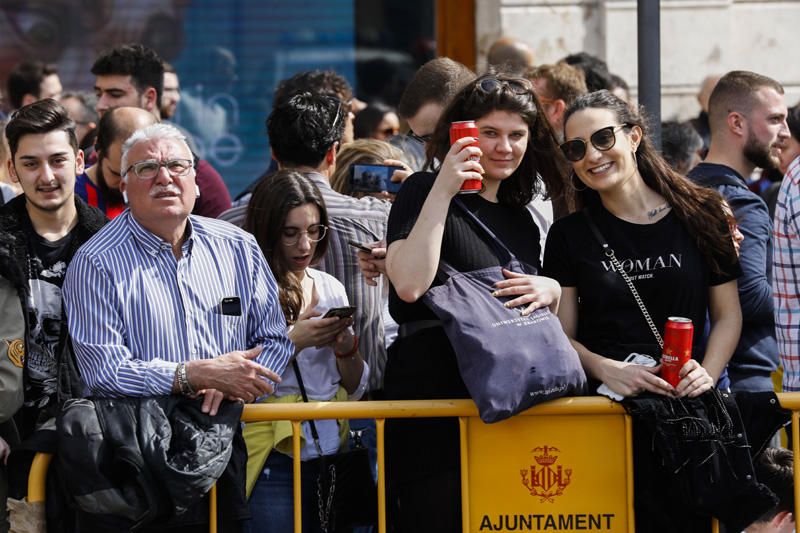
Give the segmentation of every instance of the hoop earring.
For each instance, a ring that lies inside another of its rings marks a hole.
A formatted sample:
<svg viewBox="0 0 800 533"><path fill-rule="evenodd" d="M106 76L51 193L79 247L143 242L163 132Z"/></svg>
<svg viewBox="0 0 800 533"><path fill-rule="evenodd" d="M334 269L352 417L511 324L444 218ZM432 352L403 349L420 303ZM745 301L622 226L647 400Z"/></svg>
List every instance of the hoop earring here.
<svg viewBox="0 0 800 533"><path fill-rule="evenodd" d="M570 173L571 182L574 190L577 192L581 192L586 191L587 187L584 183L583 189L576 186L576 183L582 183L579 179L573 169Z"/></svg>

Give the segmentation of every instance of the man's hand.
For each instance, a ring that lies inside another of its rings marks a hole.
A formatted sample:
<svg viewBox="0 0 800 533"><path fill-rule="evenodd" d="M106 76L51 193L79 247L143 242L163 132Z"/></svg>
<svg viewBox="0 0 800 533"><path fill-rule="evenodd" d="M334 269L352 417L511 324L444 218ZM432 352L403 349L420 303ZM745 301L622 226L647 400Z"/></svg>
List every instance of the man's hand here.
<svg viewBox="0 0 800 533"><path fill-rule="evenodd" d="M210 415L214 417L217 413L222 400L226 398L225 394L218 390L214 389L204 389L197 392L197 396L203 396L203 403L201 409L202 412ZM230 399L236 400L239 398L231 398Z"/></svg>
<svg viewBox="0 0 800 533"><path fill-rule="evenodd" d="M277 384L281 381L279 376L274 372L253 361L263 351L260 345L245 351L235 351L224 354L212 359L194 360L186 363L187 378L191 386L198 390L214 389L227 397L252 402L258 397L274 392L274 387L267 379ZM213 397L210 402L214 402Z"/></svg>
<svg viewBox="0 0 800 533"><path fill-rule="evenodd" d="M386 242L384 240L373 243L366 244L372 249L370 253L362 251L357 252L359 268L360 268L367 284L373 286L377 286L377 278L386 273L385 261L386 253Z"/></svg>

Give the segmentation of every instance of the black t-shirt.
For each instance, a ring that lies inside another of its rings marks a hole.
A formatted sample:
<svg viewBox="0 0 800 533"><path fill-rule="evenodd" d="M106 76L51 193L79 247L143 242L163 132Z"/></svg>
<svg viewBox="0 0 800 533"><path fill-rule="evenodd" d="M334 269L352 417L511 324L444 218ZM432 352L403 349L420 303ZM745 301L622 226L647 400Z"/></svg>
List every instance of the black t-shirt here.
<svg viewBox="0 0 800 533"><path fill-rule="evenodd" d="M458 196L467 209L478 217L519 260L539 270L540 266L539 259L540 255L539 230L526 207L515 207L491 202L476 194ZM461 209L451 203L445 225L441 250L441 258L461 273L506 264L507 258L498 257L484 232L468 219ZM387 242L391 243L408 237L413 227L436 177L433 173L416 173L405 181L392 207L388 221ZM418 320L437 319L436 315L420 300L413 303L406 303L397 296L394 287L390 287L389 304L390 313L398 324ZM438 285L439 281L435 279L432 285Z"/></svg>
<svg viewBox="0 0 800 533"><path fill-rule="evenodd" d="M62 288L67 266L67 258L74 236L74 230L58 241L49 241L38 235L28 223L29 246L28 255L28 271L30 297L28 303L28 352L26 356L26 363L28 378L26 382L25 405L29 407L43 408L47 406L56 392L58 345L62 324Z"/></svg>
<svg viewBox="0 0 800 533"><path fill-rule="evenodd" d="M673 211L653 224L635 224L619 219L599 205L591 209L593 219L624 269L632 280L656 326L662 334L668 317L679 316L691 319L695 329L694 340L696 348L701 341L709 302L708 288L734 280L740 273L738 262L724 266L725 275L714 275L694 241ZM577 339L590 350L601 355L620 360L633 351L659 356L660 349L630 290L620 275L614 270L591 231L583 213L578 212L556 222L549 231L544 256L544 274L558 280L563 287L576 287L579 296ZM695 348L692 355L700 361L703 355Z"/></svg>

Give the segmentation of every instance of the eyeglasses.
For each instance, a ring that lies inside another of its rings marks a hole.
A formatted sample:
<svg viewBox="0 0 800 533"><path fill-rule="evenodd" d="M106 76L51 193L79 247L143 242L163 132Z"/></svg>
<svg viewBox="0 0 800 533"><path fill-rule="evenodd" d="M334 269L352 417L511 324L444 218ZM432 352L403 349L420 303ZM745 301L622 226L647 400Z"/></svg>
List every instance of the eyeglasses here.
<svg viewBox="0 0 800 533"><path fill-rule="evenodd" d="M307 230L301 230L291 227L286 227L282 229L281 240L285 246L294 246L298 244L302 236L305 234L310 242L316 243L322 240L325 236L328 228L320 223L307 227Z"/></svg>
<svg viewBox="0 0 800 533"><path fill-rule="evenodd" d="M618 126L609 126L596 131L588 138L592 145L599 151L607 151L614 147L616 140L616 133L621 129L632 126L629 124L623 124ZM572 139L561 144L560 147L564 155L569 161L576 162L581 160L586 156L587 144L583 139Z"/></svg>
<svg viewBox="0 0 800 533"><path fill-rule="evenodd" d="M379 133L387 137L391 137L395 135L397 135L398 131L397 129L391 127L381 130Z"/></svg>
<svg viewBox="0 0 800 533"><path fill-rule="evenodd" d="M422 144L428 144L432 139L433 135L431 134L422 135L418 135L412 131L407 132L407 137L408 137Z"/></svg>
<svg viewBox="0 0 800 533"><path fill-rule="evenodd" d="M188 159L173 159L165 161L149 160L140 161L133 164L125 171L123 175L127 175L132 170L139 180L150 180L155 178L158 174L161 167L166 168L171 177L181 177L186 176L193 167L193 161Z"/></svg>
<svg viewBox="0 0 800 533"><path fill-rule="evenodd" d="M532 95L532 86L526 80L520 79L514 79L502 80L492 77L482 78L475 86L474 90L487 94L491 94L499 90L506 89L517 95Z"/></svg>

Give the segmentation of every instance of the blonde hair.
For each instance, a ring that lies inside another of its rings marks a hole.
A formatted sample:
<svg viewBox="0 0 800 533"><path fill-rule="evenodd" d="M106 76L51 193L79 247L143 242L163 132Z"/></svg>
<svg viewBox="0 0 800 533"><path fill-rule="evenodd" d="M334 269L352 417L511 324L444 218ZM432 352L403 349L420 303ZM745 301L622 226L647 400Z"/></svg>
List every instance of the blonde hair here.
<svg viewBox="0 0 800 533"><path fill-rule="evenodd" d="M373 139L358 139L343 146L337 155L335 172L331 178L331 186L335 191L349 196L350 192L349 184L350 168L351 164L360 164L381 165L385 159L393 159L406 162L406 158L402 150L384 141Z"/></svg>

